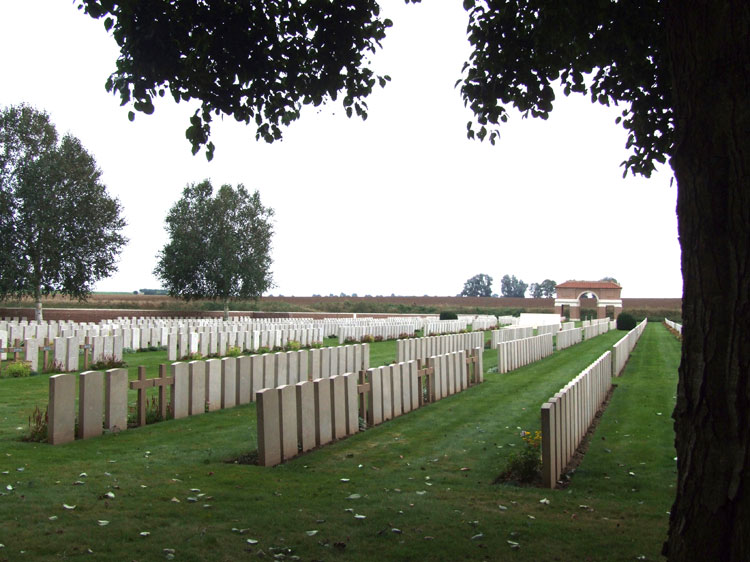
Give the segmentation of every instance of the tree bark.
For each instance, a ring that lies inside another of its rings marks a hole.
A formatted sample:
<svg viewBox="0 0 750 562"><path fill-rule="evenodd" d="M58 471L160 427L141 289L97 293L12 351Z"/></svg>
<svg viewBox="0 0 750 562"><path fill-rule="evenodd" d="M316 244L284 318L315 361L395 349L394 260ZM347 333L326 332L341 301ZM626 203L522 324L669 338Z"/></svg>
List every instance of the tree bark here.
<svg viewBox="0 0 750 562"><path fill-rule="evenodd" d="M670 560L750 560L750 99L750 5L746 0L685 2L678 0L666 2L666 20L675 105L676 146L671 162L678 184L677 209L684 283L683 306L683 340L676 409L674 413L678 472L676 500L671 511L669 535L664 551Z"/></svg>
<svg viewBox="0 0 750 562"><path fill-rule="evenodd" d="M224 321L228 321L229 319L229 300L225 298L224 303Z"/></svg>

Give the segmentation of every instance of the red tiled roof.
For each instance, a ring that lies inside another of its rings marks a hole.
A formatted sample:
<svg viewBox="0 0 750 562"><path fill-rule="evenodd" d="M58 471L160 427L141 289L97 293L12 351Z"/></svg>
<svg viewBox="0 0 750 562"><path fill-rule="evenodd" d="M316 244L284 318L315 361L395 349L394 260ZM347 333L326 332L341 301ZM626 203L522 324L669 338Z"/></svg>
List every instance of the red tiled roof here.
<svg viewBox="0 0 750 562"><path fill-rule="evenodd" d="M567 281L557 285L557 288L591 289L621 289L622 287L616 283L608 281Z"/></svg>

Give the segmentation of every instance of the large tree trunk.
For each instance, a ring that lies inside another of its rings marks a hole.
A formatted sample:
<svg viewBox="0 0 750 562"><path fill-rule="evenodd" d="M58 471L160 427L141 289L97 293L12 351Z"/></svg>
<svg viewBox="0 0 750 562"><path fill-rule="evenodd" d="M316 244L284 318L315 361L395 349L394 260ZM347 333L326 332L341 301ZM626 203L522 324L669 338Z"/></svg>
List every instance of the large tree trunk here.
<svg viewBox="0 0 750 562"><path fill-rule="evenodd" d="M678 184L678 216L684 284L683 307L683 341L675 421L678 479L676 500L671 512L669 537L664 549L670 560L750 560L750 3L746 0L685 2L670 0L667 4L667 30L673 78L676 122L676 144L672 162Z"/></svg>
<svg viewBox="0 0 750 562"><path fill-rule="evenodd" d="M229 301L228 299L224 299L224 321L228 321L229 319Z"/></svg>

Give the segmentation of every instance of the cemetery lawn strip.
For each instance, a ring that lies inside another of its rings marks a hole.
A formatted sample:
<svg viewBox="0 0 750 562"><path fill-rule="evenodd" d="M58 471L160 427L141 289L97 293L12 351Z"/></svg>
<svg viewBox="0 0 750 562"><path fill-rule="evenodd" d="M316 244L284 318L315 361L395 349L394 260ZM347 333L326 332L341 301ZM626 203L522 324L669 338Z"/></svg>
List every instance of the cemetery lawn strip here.
<svg viewBox="0 0 750 562"><path fill-rule="evenodd" d="M651 558L663 541L662 515L671 501L672 470L658 470L638 464L652 451L630 449L635 440L624 438L623 423L648 424L656 417L669 426L674 387L653 397L664 416L636 417L624 404L614 431L606 423L628 381L626 396L637 396L639 378L650 379L638 355L662 354L669 343L659 340L660 326L649 326L635 351L597 434L607 430L605 445L614 453L601 452L596 438L568 490L549 490L492 484L515 447L521 447L520 429L539 429L539 406L625 334L609 332L506 375L487 374L484 384L270 469L224 462L256 449L255 408L253 404L55 447L17 441L15 427L26 423L7 407L20 395L25 402L46 402L47 376L0 381L0 473L0 506L2 555L14 560L23 549L28 560L85 554L94 560L163 558L163 548L174 548L177 560L232 560L260 554L273 558L272 547L289 548L303 560L454 560L458 559L529 560L631 560L643 552ZM614 450L637 476L624 476L622 482L636 479L643 490L639 497L615 487ZM380 343L372 344L371 365L391 362L396 355ZM672 447L673 436L643 425L655 448ZM147 352L125 360L134 368L150 359ZM676 378L676 367L667 361L659 371ZM625 511L638 509L641 516L618 519ZM496 351L484 352L486 368ZM611 471L612 479L603 482L602 471ZM519 542L521 548L513 551L507 541ZM662 491L658 498L650 494L651 487ZM641 483L640 472L654 481ZM149 378L156 375L156 366L149 368ZM594 512L577 507L588 503ZM167 361L154 357L155 365ZM77 507L66 511L63 503Z"/></svg>
<svg viewBox="0 0 750 562"><path fill-rule="evenodd" d="M598 511L604 504L617 524L614 532L627 535L634 545L639 545L639 553L651 560L659 559L661 543L666 537L669 514L675 493L676 469L672 412L674 407L677 384L677 371L680 359L680 342L670 334L663 324L650 323L633 352L621 377L614 380L617 386L608 409L604 413L583 461L573 477L570 492L572 497Z"/></svg>

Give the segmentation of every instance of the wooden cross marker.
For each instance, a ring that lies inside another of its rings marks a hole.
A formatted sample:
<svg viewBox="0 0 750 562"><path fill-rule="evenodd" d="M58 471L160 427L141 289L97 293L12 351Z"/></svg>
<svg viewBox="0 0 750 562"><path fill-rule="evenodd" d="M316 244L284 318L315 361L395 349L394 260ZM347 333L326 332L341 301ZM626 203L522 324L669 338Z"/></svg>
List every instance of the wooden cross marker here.
<svg viewBox="0 0 750 562"><path fill-rule="evenodd" d="M44 371L48 371L50 366L49 364L50 354L49 352L55 350L49 338L45 338L43 348L42 346L43 356L43 367Z"/></svg>
<svg viewBox="0 0 750 562"><path fill-rule="evenodd" d="M142 426L146 425L147 400L147 389L153 387L158 387L159 397L159 407L162 421L166 420L168 407L167 390L174 382L174 376L167 376L167 365L163 364L159 366L159 377L150 379L146 379L146 369L143 365L138 367L138 380L129 382L130 388L138 390L137 411L138 409L138 425Z"/></svg>
<svg viewBox="0 0 750 562"><path fill-rule="evenodd" d="M146 379L146 370L145 366L138 366L138 381L131 381L129 384L130 389L136 389L138 392L137 404L138 422L138 426L146 426L147 396L147 389L154 386L154 379Z"/></svg>
<svg viewBox="0 0 750 562"><path fill-rule="evenodd" d="M370 390L370 384L366 380L366 371L362 370L363 371L359 371L359 382L357 389L359 397L359 415L363 420L367 420L367 402L366 395Z"/></svg>
<svg viewBox="0 0 750 562"><path fill-rule="evenodd" d="M479 363L477 355L472 354L466 356L466 360L468 379L469 386L474 386L472 385L478 384L479 380L478 372L477 372Z"/></svg>
<svg viewBox="0 0 750 562"><path fill-rule="evenodd" d="M89 362L90 351L92 347L89 340L89 336L86 336L84 343L82 346L84 355L84 370L88 370Z"/></svg>
<svg viewBox="0 0 750 562"><path fill-rule="evenodd" d="M434 368L425 366L427 360L418 360L418 369L417 373L418 377L419 401L419 407L424 406L425 402L429 402L433 393L434 383ZM427 393L427 398L425 399L423 388L426 381Z"/></svg>
<svg viewBox="0 0 750 562"><path fill-rule="evenodd" d="M155 379L151 379L155 387L158 387L160 413L162 421L166 421L167 417L167 405L168 405L166 393L168 388L174 383L174 376L167 376L167 365L162 363L159 367L159 377Z"/></svg>

